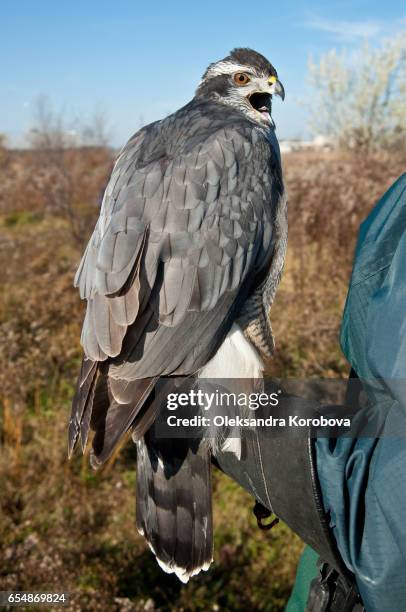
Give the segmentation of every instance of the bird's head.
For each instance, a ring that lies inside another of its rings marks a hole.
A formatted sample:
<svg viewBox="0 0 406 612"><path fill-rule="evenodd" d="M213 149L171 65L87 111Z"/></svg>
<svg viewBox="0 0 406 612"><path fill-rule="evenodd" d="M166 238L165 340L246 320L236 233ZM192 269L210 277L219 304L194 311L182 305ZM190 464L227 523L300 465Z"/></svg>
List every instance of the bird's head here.
<svg viewBox="0 0 406 612"><path fill-rule="evenodd" d="M276 70L265 57L253 50L246 48L238 48L231 51L230 55L219 61L209 65L203 76L196 93L196 98L204 98L213 99L219 102L236 108L245 114L251 119L263 126L273 125L271 114L272 108L272 95L277 95L284 99L285 95L284 88L278 77Z"/></svg>

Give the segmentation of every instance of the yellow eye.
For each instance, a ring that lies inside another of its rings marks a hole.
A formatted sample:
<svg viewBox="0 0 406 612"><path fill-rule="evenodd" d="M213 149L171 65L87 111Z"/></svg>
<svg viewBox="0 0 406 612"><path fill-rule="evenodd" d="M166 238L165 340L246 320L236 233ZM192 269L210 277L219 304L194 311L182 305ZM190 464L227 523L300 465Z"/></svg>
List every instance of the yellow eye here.
<svg viewBox="0 0 406 612"><path fill-rule="evenodd" d="M246 73L240 72L234 74L234 82L238 85L246 85L250 80L250 78Z"/></svg>
<svg viewBox="0 0 406 612"><path fill-rule="evenodd" d="M270 76L268 80L268 82L270 85L275 84L277 80L276 76Z"/></svg>

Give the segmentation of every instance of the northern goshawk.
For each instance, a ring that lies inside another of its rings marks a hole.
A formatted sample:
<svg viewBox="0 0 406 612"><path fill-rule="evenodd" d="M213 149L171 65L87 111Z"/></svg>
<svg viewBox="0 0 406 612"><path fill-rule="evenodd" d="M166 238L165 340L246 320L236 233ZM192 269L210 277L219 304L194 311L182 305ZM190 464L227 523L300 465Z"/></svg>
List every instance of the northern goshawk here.
<svg viewBox="0 0 406 612"><path fill-rule="evenodd" d="M272 95L285 96L275 68L258 52L241 47L207 68L192 100L180 110L139 130L120 152L104 195L100 215L76 275L75 284L88 304L81 339L85 355L78 380L69 427L69 456L79 439L84 450L90 429L94 431L91 459L94 468L103 464L129 429L137 443L137 525L165 571L174 572L183 582L212 562L212 522L210 472L212 447L204 440L159 439L154 432L154 422L160 408L155 387L164 376L168 390L176 388L177 381L192 375L240 378L262 376L263 362L260 356L271 356L274 342L268 315L283 268L287 237L286 199L284 192L279 148L271 115Z"/></svg>

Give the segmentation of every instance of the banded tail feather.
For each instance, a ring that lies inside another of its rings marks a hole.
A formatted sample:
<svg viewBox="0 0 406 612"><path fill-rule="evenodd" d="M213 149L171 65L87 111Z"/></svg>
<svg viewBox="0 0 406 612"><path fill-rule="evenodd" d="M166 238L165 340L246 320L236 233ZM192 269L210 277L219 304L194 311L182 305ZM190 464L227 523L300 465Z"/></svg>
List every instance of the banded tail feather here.
<svg viewBox="0 0 406 612"><path fill-rule="evenodd" d="M136 522L138 530L146 539L161 568L168 573L174 573L183 583L202 570L207 570L212 562L213 544L211 485L211 459L209 446L201 439L158 439L155 434L155 421L166 393L183 385L184 377L167 378L156 390L157 378L128 381L109 378L107 364L84 359L76 388L69 425L69 441L68 450L70 458L79 440L83 453L91 430L94 434L92 442L91 465L97 470L110 458L123 436L131 429L133 439L137 444L137 471Z"/></svg>
<svg viewBox="0 0 406 612"><path fill-rule="evenodd" d="M179 439L159 439L155 437L154 425L142 439L137 442L137 474L136 519L138 532L145 537L161 568L168 573L173 573L184 583L202 570L207 570L213 559L213 536L211 486L211 459L208 445L203 440Z"/></svg>

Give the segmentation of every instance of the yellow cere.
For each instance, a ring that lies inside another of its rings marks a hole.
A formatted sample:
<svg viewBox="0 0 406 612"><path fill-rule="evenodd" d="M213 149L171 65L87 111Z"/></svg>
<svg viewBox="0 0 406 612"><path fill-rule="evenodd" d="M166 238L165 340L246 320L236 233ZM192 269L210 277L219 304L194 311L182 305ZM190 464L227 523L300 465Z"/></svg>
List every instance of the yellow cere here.
<svg viewBox="0 0 406 612"><path fill-rule="evenodd" d="M268 80L268 83L271 85L275 83L276 83L277 79L276 76L270 76Z"/></svg>

